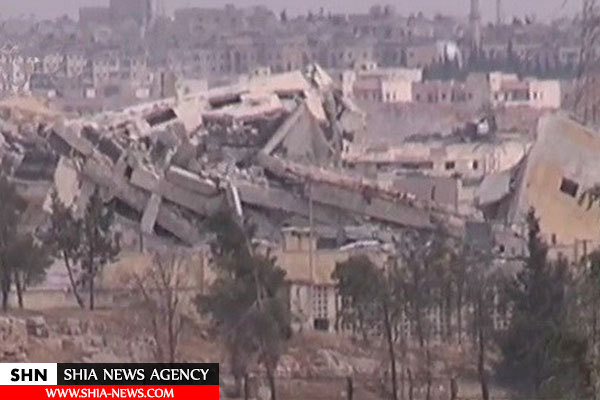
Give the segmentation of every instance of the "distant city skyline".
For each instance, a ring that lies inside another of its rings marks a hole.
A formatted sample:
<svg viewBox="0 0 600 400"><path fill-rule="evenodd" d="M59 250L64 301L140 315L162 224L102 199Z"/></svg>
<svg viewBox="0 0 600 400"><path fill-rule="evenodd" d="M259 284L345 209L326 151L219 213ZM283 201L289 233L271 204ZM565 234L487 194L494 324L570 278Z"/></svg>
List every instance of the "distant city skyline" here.
<svg viewBox="0 0 600 400"><path fill-rule="evenodd" d="M276 12L286 9L289 14L296 14L305 13L309 10L318 11L322 6L326 11L354 13L367 11L369 7L375 4L385 4L387 1L375 0L305 0L299 1L281 0L164 0L167 10L171 13L174 9L188 6L209 7L223 7L227 2L237 7L246 7L256 5L264 5ZM38 18L53 18L66 14L76 18L79 7L108 5L108 0L3 0L0 5L0 17L15 17L33 14ZM563 14L573 14L580 9L582 0L502 0L504 19L509 20L513 16L534 15L538 18L544 20L554 19ZM468 14L470 0L388 0L387 3L394 5L399 13L405 15L421 11L428 15L439 13L458 16ZM480 0L484 20L495 20L496 0Z"/></svg>

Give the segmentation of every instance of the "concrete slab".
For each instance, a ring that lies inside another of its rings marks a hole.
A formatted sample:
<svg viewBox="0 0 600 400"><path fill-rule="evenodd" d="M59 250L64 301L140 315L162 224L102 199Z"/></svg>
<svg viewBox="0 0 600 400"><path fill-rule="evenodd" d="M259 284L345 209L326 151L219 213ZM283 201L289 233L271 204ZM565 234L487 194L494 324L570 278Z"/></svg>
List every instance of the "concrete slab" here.
<svg viewBox="0 0 600 400"><path fill-rule="evenodd" d="M166 173L166 179L174 184L184 188L204 195L211 196L218 194L218 190L216 184L210 180L201 177L194 173L175 166L170 166Z"/></svg>

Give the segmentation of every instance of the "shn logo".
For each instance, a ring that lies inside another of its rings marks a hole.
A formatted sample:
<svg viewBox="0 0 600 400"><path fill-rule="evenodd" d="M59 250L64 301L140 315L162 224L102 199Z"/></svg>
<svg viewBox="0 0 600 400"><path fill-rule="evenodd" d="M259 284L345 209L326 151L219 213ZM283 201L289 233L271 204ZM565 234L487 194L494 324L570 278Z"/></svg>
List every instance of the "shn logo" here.
<svg viewBox="0 0 600 400"><path fill-rule="evenodd" d="M13 368L11 371L11 382L39 382L39 381L43 382L48 380L48 374L47 369L27 369Z"/></svg>

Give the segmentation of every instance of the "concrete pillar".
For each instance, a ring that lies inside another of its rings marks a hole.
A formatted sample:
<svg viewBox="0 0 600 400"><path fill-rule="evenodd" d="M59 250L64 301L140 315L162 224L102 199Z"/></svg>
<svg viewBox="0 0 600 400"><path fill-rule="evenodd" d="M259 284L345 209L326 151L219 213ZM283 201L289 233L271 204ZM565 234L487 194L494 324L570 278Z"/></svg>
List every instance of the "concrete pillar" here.
<svg viewBox="0 0 600 400"><path fill-rule="evenodd" d="M148 234L153 234L154 228L158 215L162 201L162 197L157 194L152 194L147 204L142 217L141 224L141 228L142 232Z"/></svg>

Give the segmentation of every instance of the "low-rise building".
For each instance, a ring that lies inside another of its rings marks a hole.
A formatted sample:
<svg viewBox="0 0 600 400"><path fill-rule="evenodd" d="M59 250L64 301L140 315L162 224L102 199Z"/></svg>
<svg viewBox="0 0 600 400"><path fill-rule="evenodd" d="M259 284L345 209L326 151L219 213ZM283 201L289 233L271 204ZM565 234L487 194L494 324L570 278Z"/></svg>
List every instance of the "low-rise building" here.
<svg viewBox="0 0 600 400"><path fill-rule="evenodd" d="M372 63L364 63L358 70L352 71L346 71L342 76L342 86L347 93L351 88L352 96L359 100L387 103L402 103L411 102L413 98L413 83L422 81L422 70L414 68L377 68L376 64Z"/></svg>
<svg viewBox="0 0 600 400"><path fill-rule="evenodd" d="M336 238L335 232L316 232L312 236L310 228L283 228L283 244L271 254L277 259L278 266L286 272L290 310L294 318L294 328L301 330L319 330L332 332L341 328L337 325L339 321L339 312L341 308L341 299L337 292L336 283L332 277L337 264L345 261L352 256L361 254L369 256L376 263L382 266L387 256L379 242L371 241L348 242L340 238Z"/></svg>
<svg viewBox="0 0 600 400"><path fill-rule="evenodd" d="M561 105L561 86L559 80L540 80L533 78L520 79L516 74L507 74L499 72L494 72L489 74L489 80L491 95L491 103L495 106L526 106L539 109L558 109Z"/></svg>

